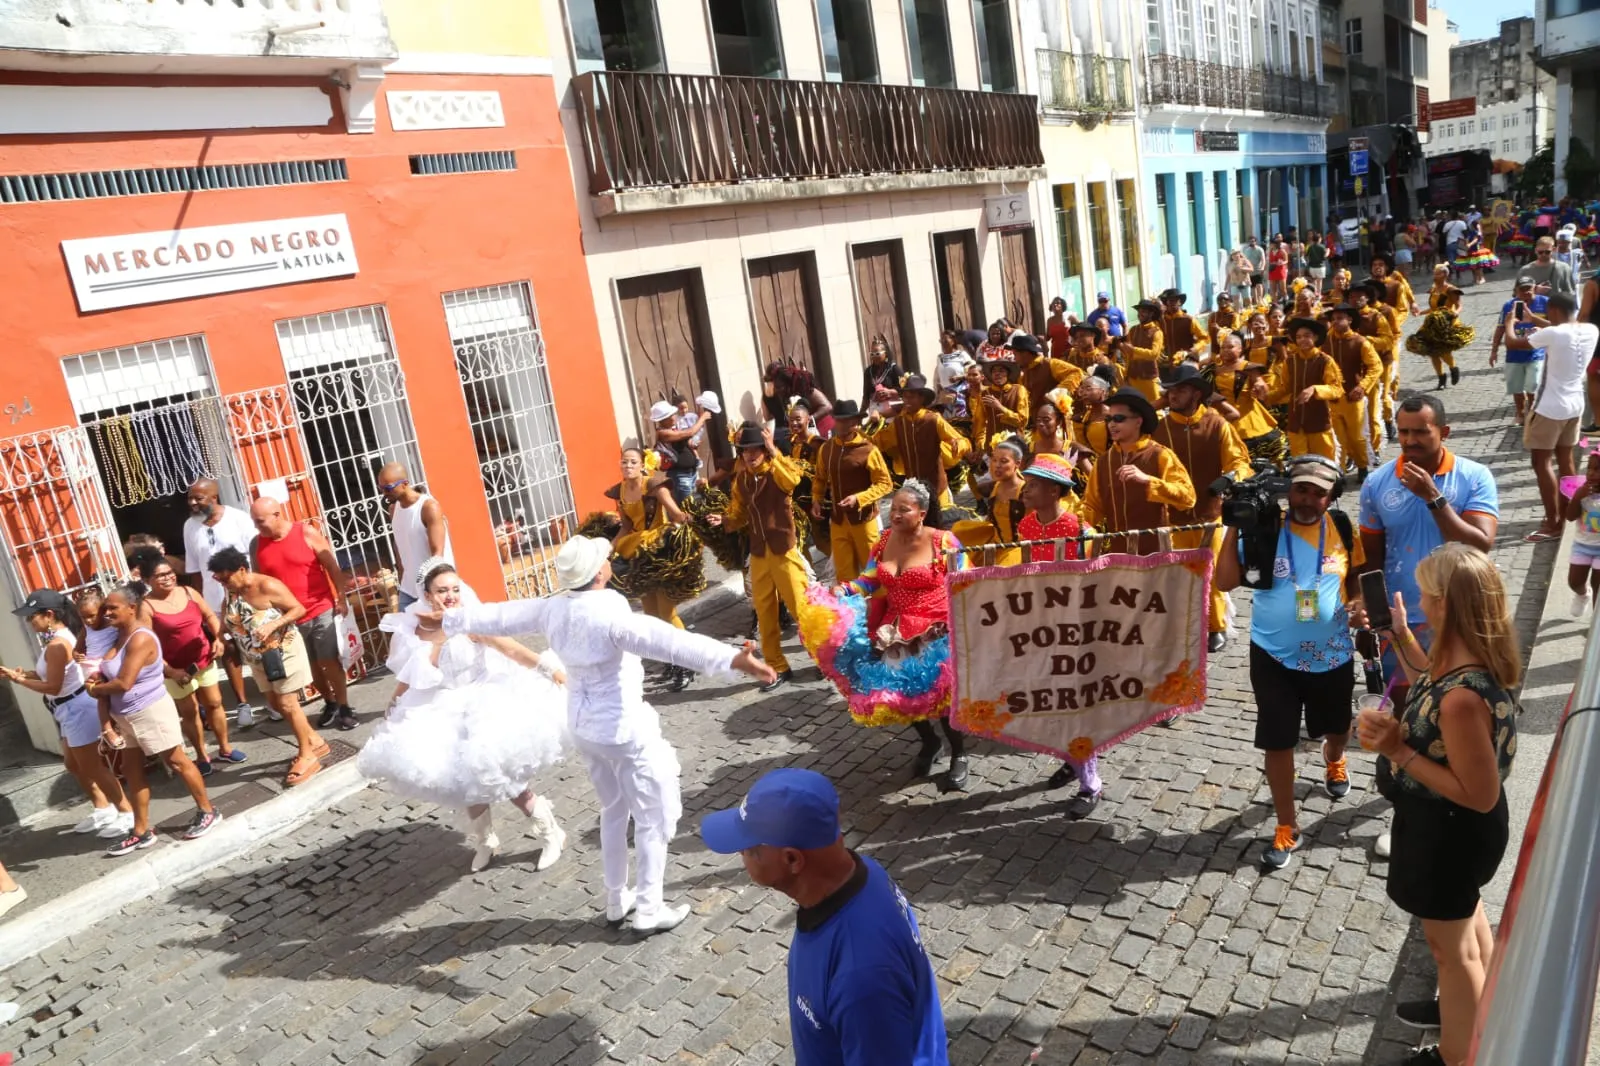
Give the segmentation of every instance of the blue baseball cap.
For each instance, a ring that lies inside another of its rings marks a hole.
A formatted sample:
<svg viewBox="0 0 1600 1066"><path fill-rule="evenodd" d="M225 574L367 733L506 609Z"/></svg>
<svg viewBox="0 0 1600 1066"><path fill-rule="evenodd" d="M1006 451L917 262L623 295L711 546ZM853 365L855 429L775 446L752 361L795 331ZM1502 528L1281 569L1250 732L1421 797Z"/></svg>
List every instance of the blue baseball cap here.
<svg viewBox="0 0 1600 1066"><path fill-rule="evenodd" d="M1109 301L1110 297L1110 293L1102 291L1096 294L1096 300L1099 301L1104 300Z"/></svg>
<svg viewBox="0 0 1600 1066"><path fill-rule="evenodd" d="M824 775L808 770L787 768L770 771L757 780L737 808L713 812L704 819L699 830L702 840L714 853L731 854L762 845L808 850L825 848L839 840L839 797L833 785Z"/></svg>

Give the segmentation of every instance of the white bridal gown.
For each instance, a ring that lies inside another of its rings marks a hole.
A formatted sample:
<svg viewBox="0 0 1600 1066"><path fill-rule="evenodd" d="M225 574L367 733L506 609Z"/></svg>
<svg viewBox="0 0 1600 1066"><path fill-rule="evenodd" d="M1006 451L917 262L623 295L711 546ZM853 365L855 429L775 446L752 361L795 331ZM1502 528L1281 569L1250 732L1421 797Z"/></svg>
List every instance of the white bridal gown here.
<svg viewBox="0 0 1600 1066"><path fill-rule="evenodd" d="M358 755L357 765L363 776L380 780L400 795L459 808L508 800L522 793L537 772L561 760L570 747L566 690L550 676L562 667L553 652L543 651L538 669L529 669L464 635L450 637L439 647L437 663L431 661L432 645L416 636L417 613L410 610L384 616L379 627L393 636L387 666L407 688Z"/></svg>

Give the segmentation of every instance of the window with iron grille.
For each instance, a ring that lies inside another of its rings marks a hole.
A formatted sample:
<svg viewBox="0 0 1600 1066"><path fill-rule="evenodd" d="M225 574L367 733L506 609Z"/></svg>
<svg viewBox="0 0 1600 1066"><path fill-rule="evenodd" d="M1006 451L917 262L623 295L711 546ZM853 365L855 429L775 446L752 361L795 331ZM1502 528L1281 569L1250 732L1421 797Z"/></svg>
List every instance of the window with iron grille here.
<svg viewBox="0 0 1600 1066"><path fill-rule="evenodd" d="M511 171L517 169L516 153L511 150L455 153L435 153L412 155L409 158L412 175L436 175L499 171Z"/></svg>
<svg viewBox="0 0 1600 1066"><path fill-rule="evenodd" d="M442 297L459 379L461 383L508 594L522 598L550 595L559 590L553 571L555 553L576 526L575 506L544 348L528 285L520 282L447 293Z"/></svg>
<svg viewBox="0 0 1600 1066"><path fill-rule="evenodd" d="M348 180L347 162L343 158L279 162L222 164L187 167L166 167L39 174L0 175L0 203L15 203L60 201L339 182Z"/></svg>

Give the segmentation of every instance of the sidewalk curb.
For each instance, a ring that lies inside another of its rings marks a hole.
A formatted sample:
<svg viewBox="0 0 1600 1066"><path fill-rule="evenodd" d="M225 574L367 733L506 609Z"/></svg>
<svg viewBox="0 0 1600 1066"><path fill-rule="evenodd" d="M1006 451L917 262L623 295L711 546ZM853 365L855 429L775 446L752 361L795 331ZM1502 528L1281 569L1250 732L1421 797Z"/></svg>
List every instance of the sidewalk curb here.
<svg viewBox="0 0 1600 1066"><path fill-rule="evenodd" d="M168 836L147 855L129 862L118 860L120 868L15 919L0 923L0 971L6 970L60 940L75 935L136 901L175 887L207 871L248 853L254 846L294 828L328 806L367 787L352 757L289 791L221 823L199 841L186 842Z"/></svg>

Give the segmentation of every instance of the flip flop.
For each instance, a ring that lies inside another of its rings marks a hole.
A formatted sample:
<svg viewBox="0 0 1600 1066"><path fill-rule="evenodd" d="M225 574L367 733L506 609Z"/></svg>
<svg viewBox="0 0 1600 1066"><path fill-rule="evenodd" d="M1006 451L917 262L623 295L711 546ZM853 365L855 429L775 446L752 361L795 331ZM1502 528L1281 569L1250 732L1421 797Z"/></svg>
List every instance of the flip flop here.
<svg viewBox="0 0 1600 1066"><path fill-rule="evenodd" d="M302 783L323 770L320 760L316 759L311 760L310 769L305 769L301 760L297 758L291 764L284 778L284 787L293 787Z"/></svg>
<svg viewBox="0 0 1600 1066"><path fill-rule="evenodd" d="M1523 543L1538 543L1556 539L1560 535L1541 529L1537 529L1523 537Z"/></svg>

